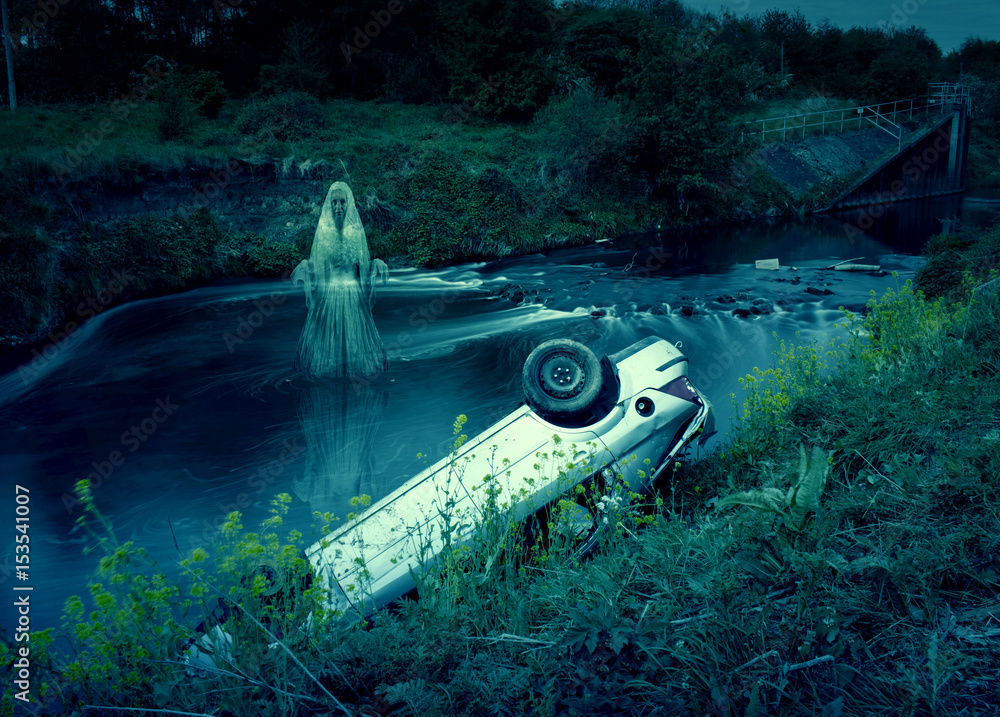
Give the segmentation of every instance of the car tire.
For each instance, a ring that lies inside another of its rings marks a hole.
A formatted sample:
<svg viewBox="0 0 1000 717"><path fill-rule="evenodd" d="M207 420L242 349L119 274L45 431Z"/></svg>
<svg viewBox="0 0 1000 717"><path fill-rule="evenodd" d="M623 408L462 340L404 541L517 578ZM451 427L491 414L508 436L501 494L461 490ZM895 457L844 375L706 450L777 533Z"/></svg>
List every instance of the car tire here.
<svg viewBox="0 0 1000 717"><path fill-rule="evenodd" d="M590 410L598 401L603 385L603 377L600 363L596 355L586 346L570 339L557 339L543 342L533 350L525 362L522 372L522 381L525 398L529 406L545 418L556 421L578 417Z"/></svg>

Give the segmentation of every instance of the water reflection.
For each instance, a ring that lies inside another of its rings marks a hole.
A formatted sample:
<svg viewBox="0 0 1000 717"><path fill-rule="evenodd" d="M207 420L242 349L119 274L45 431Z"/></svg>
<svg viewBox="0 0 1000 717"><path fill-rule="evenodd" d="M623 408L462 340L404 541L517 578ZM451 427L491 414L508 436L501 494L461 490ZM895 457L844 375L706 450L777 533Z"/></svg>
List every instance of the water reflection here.
<svg viewBox="0 0 1000 717"><path fill-rule="evenodd" d="M308 504L312 512L331 513L342 518L352 511L351 498L363 494L379 496L388 492L381 483L385 476L377 476L373 464L376 438L380 427L387 396L386 385L376 382L341 380L307 387L300 392L298 400L298 416L305 442L304 471L291 482L292 491L299 499Z"/></svg>

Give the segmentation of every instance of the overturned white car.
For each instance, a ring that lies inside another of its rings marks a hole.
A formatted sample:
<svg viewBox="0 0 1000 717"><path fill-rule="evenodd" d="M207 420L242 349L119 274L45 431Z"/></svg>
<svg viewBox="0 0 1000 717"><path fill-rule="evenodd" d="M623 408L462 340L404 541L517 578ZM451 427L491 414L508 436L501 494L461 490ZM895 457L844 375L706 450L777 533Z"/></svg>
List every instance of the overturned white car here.
<svg viewBox="0 0 1000 717"><path fill-rule="evenodd" d="M519 408L352 519L306 550L315 578L327 581L331 610L367 615L414 590L416 577L433 566L446 545L453 547L472 540L485 514L502 509L509 520L524 521L563 498L574 503L573 527L581 554L594 546L601 529L594 500L626 486L631 492L646 493L679 452L699 435L703 441L714 432L713 405L688 380L688 360L679 349L659 337L649 337L600 360L586 346L570 340L551 340L540 345L527 357L522 376L527 404ZM560 467L552 457L557 453L565 457Z"/></svg>

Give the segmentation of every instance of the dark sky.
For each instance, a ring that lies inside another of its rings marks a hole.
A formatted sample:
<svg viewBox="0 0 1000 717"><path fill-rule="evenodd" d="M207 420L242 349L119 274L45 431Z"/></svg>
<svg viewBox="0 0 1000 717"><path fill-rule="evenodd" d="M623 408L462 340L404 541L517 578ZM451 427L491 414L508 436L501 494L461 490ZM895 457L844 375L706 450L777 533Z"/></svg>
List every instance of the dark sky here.
<svg viewBox="0 0 1000 717"><path fill-rule="evenodd" d="M891 27L908 27L912 25L925 29L930 37L938 43L945 54L955 49L968 37L975 36L989 40L1000 40L1000 0L682 0L689 6L699 10L717 11L724 8L738 15L759 15L770 9L790 11L800 10L813 27L825 18L845 29L854 26Z"/></svg>

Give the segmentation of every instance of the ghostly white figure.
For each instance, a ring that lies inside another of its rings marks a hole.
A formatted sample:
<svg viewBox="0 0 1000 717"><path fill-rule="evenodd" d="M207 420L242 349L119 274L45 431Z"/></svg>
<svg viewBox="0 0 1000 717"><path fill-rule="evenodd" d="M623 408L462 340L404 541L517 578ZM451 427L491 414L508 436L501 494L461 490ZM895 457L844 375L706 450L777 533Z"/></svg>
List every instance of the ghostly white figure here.
<svg viewBox="0 0 1000 717"><path fill-rule="evenodd" d="M387 282L389 270L381 260L370 261L366 236L349 185L337 181L329 189L320 217L309 257L301 262L292 273L293 282L303 282L308 313L299 341L295 366L308 376L322 379L376 374L387 367L386 353L372 317L376 281Z"/></svg>

